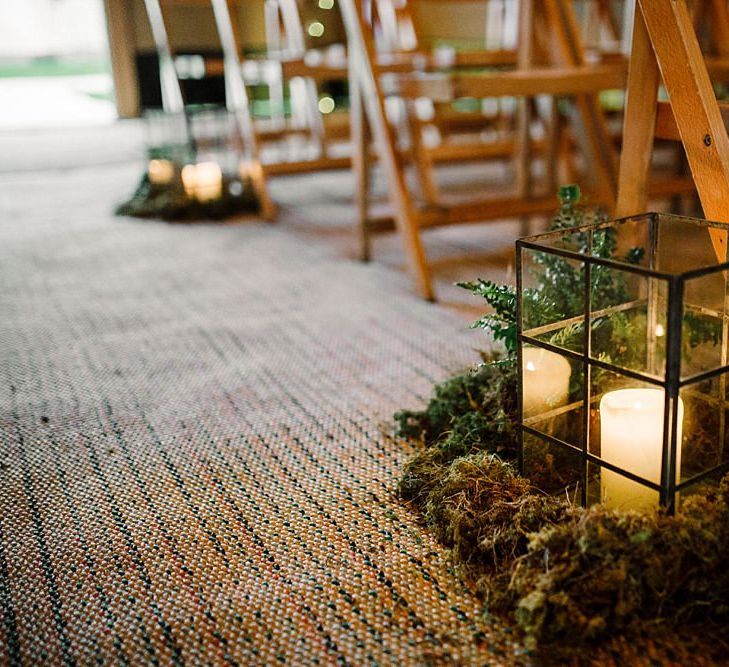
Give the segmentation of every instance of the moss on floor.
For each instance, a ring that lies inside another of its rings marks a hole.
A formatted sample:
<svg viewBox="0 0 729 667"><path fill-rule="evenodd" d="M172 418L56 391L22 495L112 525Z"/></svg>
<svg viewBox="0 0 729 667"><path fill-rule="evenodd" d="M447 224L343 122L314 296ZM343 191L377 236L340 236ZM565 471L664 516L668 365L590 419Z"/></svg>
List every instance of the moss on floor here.
<svg viewBox="0 0 729 667"><path fill-rule="evenodd" d="M401 411L395 415L399 436L420 441L422 448L405 466L399 488L401 497L412 505L441 542L451 549L456 566L484 598L485 610L517 625L526 644L545 660L589 662L597 656L630 655L625 643L638 639L657 653L648 662L684 661L692 654L699 665L729 659L725 636L729 636L729 475L715 490L685 500L678 516L610 510L597 506L585 510L572 504L565 493L556 497L541 491L537 484L518 475L513 464L517 455L516 370L513 359L481 366L438 385L429 404L421 411ZM599 652L584 653L585 646Z"/></svg>

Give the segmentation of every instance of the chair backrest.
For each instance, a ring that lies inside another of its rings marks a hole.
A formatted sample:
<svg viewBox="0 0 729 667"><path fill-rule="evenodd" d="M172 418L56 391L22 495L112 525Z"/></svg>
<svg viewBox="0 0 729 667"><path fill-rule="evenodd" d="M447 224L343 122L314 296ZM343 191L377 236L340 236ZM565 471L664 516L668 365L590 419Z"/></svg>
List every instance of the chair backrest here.
<svg viewBox="0 0 729 667"><path fill-rule="evenodd" d="M341 21L341 15L336 9L334 2L328 3L314 3L308 0L265 0L266 22L266 38L270 53L283 54L291 58L303 58L308 50L325 49L334 45L345 44L345 31Z"/></svg>
<svg viewBox="0 0 729 667"><path fill-rule="evenodd" d="M586 49L594 54L609 56L620 54L627 55L629 51L629 41L635 0L579 0L575 5L575 12L577 16Z"/></svg>
<svg viewBox="0 0 729 667"><path fill-rule="evenodd" d="M445 44L467 51L515 48L517 29L519 0L373 0L377 21L378 48L390 52L413 52L419 50L429 50Z"/></svg>

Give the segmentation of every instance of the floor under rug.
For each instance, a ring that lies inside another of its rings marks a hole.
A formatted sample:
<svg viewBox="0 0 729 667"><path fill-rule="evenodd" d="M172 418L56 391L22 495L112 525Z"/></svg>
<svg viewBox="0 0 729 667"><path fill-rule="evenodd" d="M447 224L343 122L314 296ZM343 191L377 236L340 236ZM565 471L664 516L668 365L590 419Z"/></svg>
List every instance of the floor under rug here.
<svg viewBox="0 0 729 667"><path fill-rule="evenodd" d="M443 307L419 302L404 274L379 261L367 266L350 261L335 239L349 239L348 176L328 209L304 178L279 180L274 192L285 205L280 224L180 225L113 219L110 208L133 188L137 165L109 165L95 169L30 172L0 180L0 608L0 663L93 663L340 664L510 663L521 653L507 630L484 624L478 603L450 571L445 553L393 494L400 467L411 451L383 431L395 408L420 404L436 381L474 361L484 337L466 329L466 319ZM328 210L296 210L297 197Z"/></svg>

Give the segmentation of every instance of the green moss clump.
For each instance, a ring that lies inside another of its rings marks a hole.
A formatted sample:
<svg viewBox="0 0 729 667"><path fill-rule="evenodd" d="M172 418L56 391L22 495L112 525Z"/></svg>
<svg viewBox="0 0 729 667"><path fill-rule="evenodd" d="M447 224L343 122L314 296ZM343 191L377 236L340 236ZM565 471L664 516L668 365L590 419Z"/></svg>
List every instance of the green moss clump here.
<svg viewBox="0 0 729 667"><path fill-rule="evenodd" d="M529 535L547 526L563 521L572 509L565 501L539 492L529 481L516 473L512 465L487 452L477 454L456 459L446 468L446 472L433 485L422 507L424 518L442 542L453 549L454 557L467 565L477 565L492 569L506 568L517 556L526 553Z"/></svg>
<svg viewBox="0 0 729 667"><path fill-rule="evenodd" d="M471 371L454 377L435 388L435 394L423 411L404 410L396 413L396 435L419 441L425 446L406 463L399 485L399 493L402 498L422 508L433 488L448 471L448 465L457 458L484 451L497 454L504 460L515 460L518 452L517 411L517 375L515 359L510 359L483 364Z"/></svg>
<svg viewBox="0 0 729 667"><path fill-rule="evenodd" d="M405 465L399 483L398 491L401 498L411 503L421 510L434 486L440 482L443 476L447 474L449 464L452 460L450 452L438 447L429 447L421 450L408 460Z"/></svg>
<svg viewBox="0 0 729 667"><path fill-rule="evenodd" d="M680 513L674 517L659 513L619 512L598 506L573 514L566 522L546 526L532 536L527 554L517 561L509 588L516 601L515 616L530 646L598 642L624 632L645 633L663 626L676 627L686 624L729 624L729 475L718 491L705 497L695 496L686 500Z"/></svg>
<svg viewBox="0 0 729 667"><path fill-rule="evenodd" d="M569 503L567 492L574 493L575 454L567 449L530 446L524 456L529 479L519 476L511 465L518 455L516 289L482 280L461 285L486 300L493 310L475 323L505 346L508 358L456 376L436 387L434 396L423 411L401 411L395 415L398 436L420 441L425 446L406 465L399 487L401 496L412 503L441 542L451 548L457 567L484 597L488 609L519 627L529 648L538 650L540 659L549 664L657 664L713 664L715 654L727 664L729 627L729 474L718 490L684 499L680 514L621 512L598 506L586 510ZM539 269L535 275L536 287L523 290L522 298L537 321L557 321L583 309L584 267L574 268L566 259L545 253L533 257ZM621 312L593 321L591 333L602 360L618 362L630 367L630 358L645 358L644 321ZM694 436L683 452L689 459L722 460L715 446L716 423L689 404ZM593 309L630 300L628 284L596 266L590 275ZM598 257L613 258L618 245L613 229L570 233L572 244ZM577 187L561 190L562 209L551 228L565 229L586 221ZM716 345L720 335L715 323L693 317L684 333L687 353L707 342ZM550 342L571 348L570 339L583 336L579 323L559 330ZM622 260L635 264L643 261L643 248L633 248ZM576 374L571 387L572 396L579 396L582 388Z"/></svg>
<svg viewBox="0 0 729 667"><path fill-rule="evenodd" d="M399 434L418 438L425 446L406 464L399 488L400 496L412 503L438 539L452 549L455 565L484 599L486 609L518 627L526 644L547 663L585 663L584 648L589 647L600 660L622 662L650 655L648 662L681 664L697 650L703 658L695 664L711 664L729 654L725 639L729 625L729 475L718 489L684 499L680 514L621 512L598 506L585 510L570 504L565 494L550 495L541 490L557 478L550 467L529 480L518 475L510 461L516 455L516 392L514 362L480 367L472 373L457 376L437 388L435 395L423 412L399 412ZM648 653L635 650L642 645Z"/></svg>
<svg viewBox="0 0 729 667"><path fill-rule="evenodd" d="M511 359L481 365L471 371L456 376L436 387L434 396L423 411L404 410L395 414L397 436L421 441L428 447L436 446L447 452L437 460L442 464L473 451L487 450L513 460L517 454L517 372L515 360Z"/></svg>
<svg viewBox="0 0 729 667"><path fill-rule="evenodd" d="M221 220L245 213L260 213L260 204L250 182L243 182L224 176L222 194L220 198L204 202L200 202L186 194L181 181L174 181L168 185L155 185L149 180L149 176L145 173L132 197L116 207L115 215L143 218L156 218L168 221L188 221Z"/></svg>

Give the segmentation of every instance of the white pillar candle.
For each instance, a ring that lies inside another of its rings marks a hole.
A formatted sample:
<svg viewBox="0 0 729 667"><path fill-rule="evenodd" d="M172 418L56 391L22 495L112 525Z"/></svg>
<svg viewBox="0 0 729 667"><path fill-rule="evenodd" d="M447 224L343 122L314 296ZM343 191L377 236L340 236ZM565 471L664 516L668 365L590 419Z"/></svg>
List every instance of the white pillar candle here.
<svg viewBox="0 0 729 667"><path fill-rule="evenodd" d="M171 161L164 159L153 159L149 161L148 168L148 175L151 183L157 185L167 185L173 180L175 171L173 163Z"/></svg>
<svg viewBox="0 0 729 667"><path fill-rule="evenodd" d="M571 368L566 358L560 355L541 348L525 347L522 352L523 384L522 401L524 416L528 417L549 411L566 404L568 399Z"/></svg>
<svg viewBox="0 0 729 667"><path fill-rule="evenodd" d="M219 165L214 162L202 162L195 165L186 165L182 170L182 175L183 186L188 196L196 198L198 201L203 202L219 199L222 195L223 182L222 179L222 171Z"/></svg>
<svg viewBox="0 0 729 667"><path fill-rule="evenodd" d="M633 388L606 393L600 401L601 437L601 458L606 461L654 483L660 483L662 460L664 421L664 390ZM607 469L601 469L601 495L603 503L609 508L632 509L646 509L658 507L659 493ZM677 435L676 480L680 479L682 425L684 411L683 402L679 397Z"/></svg>

